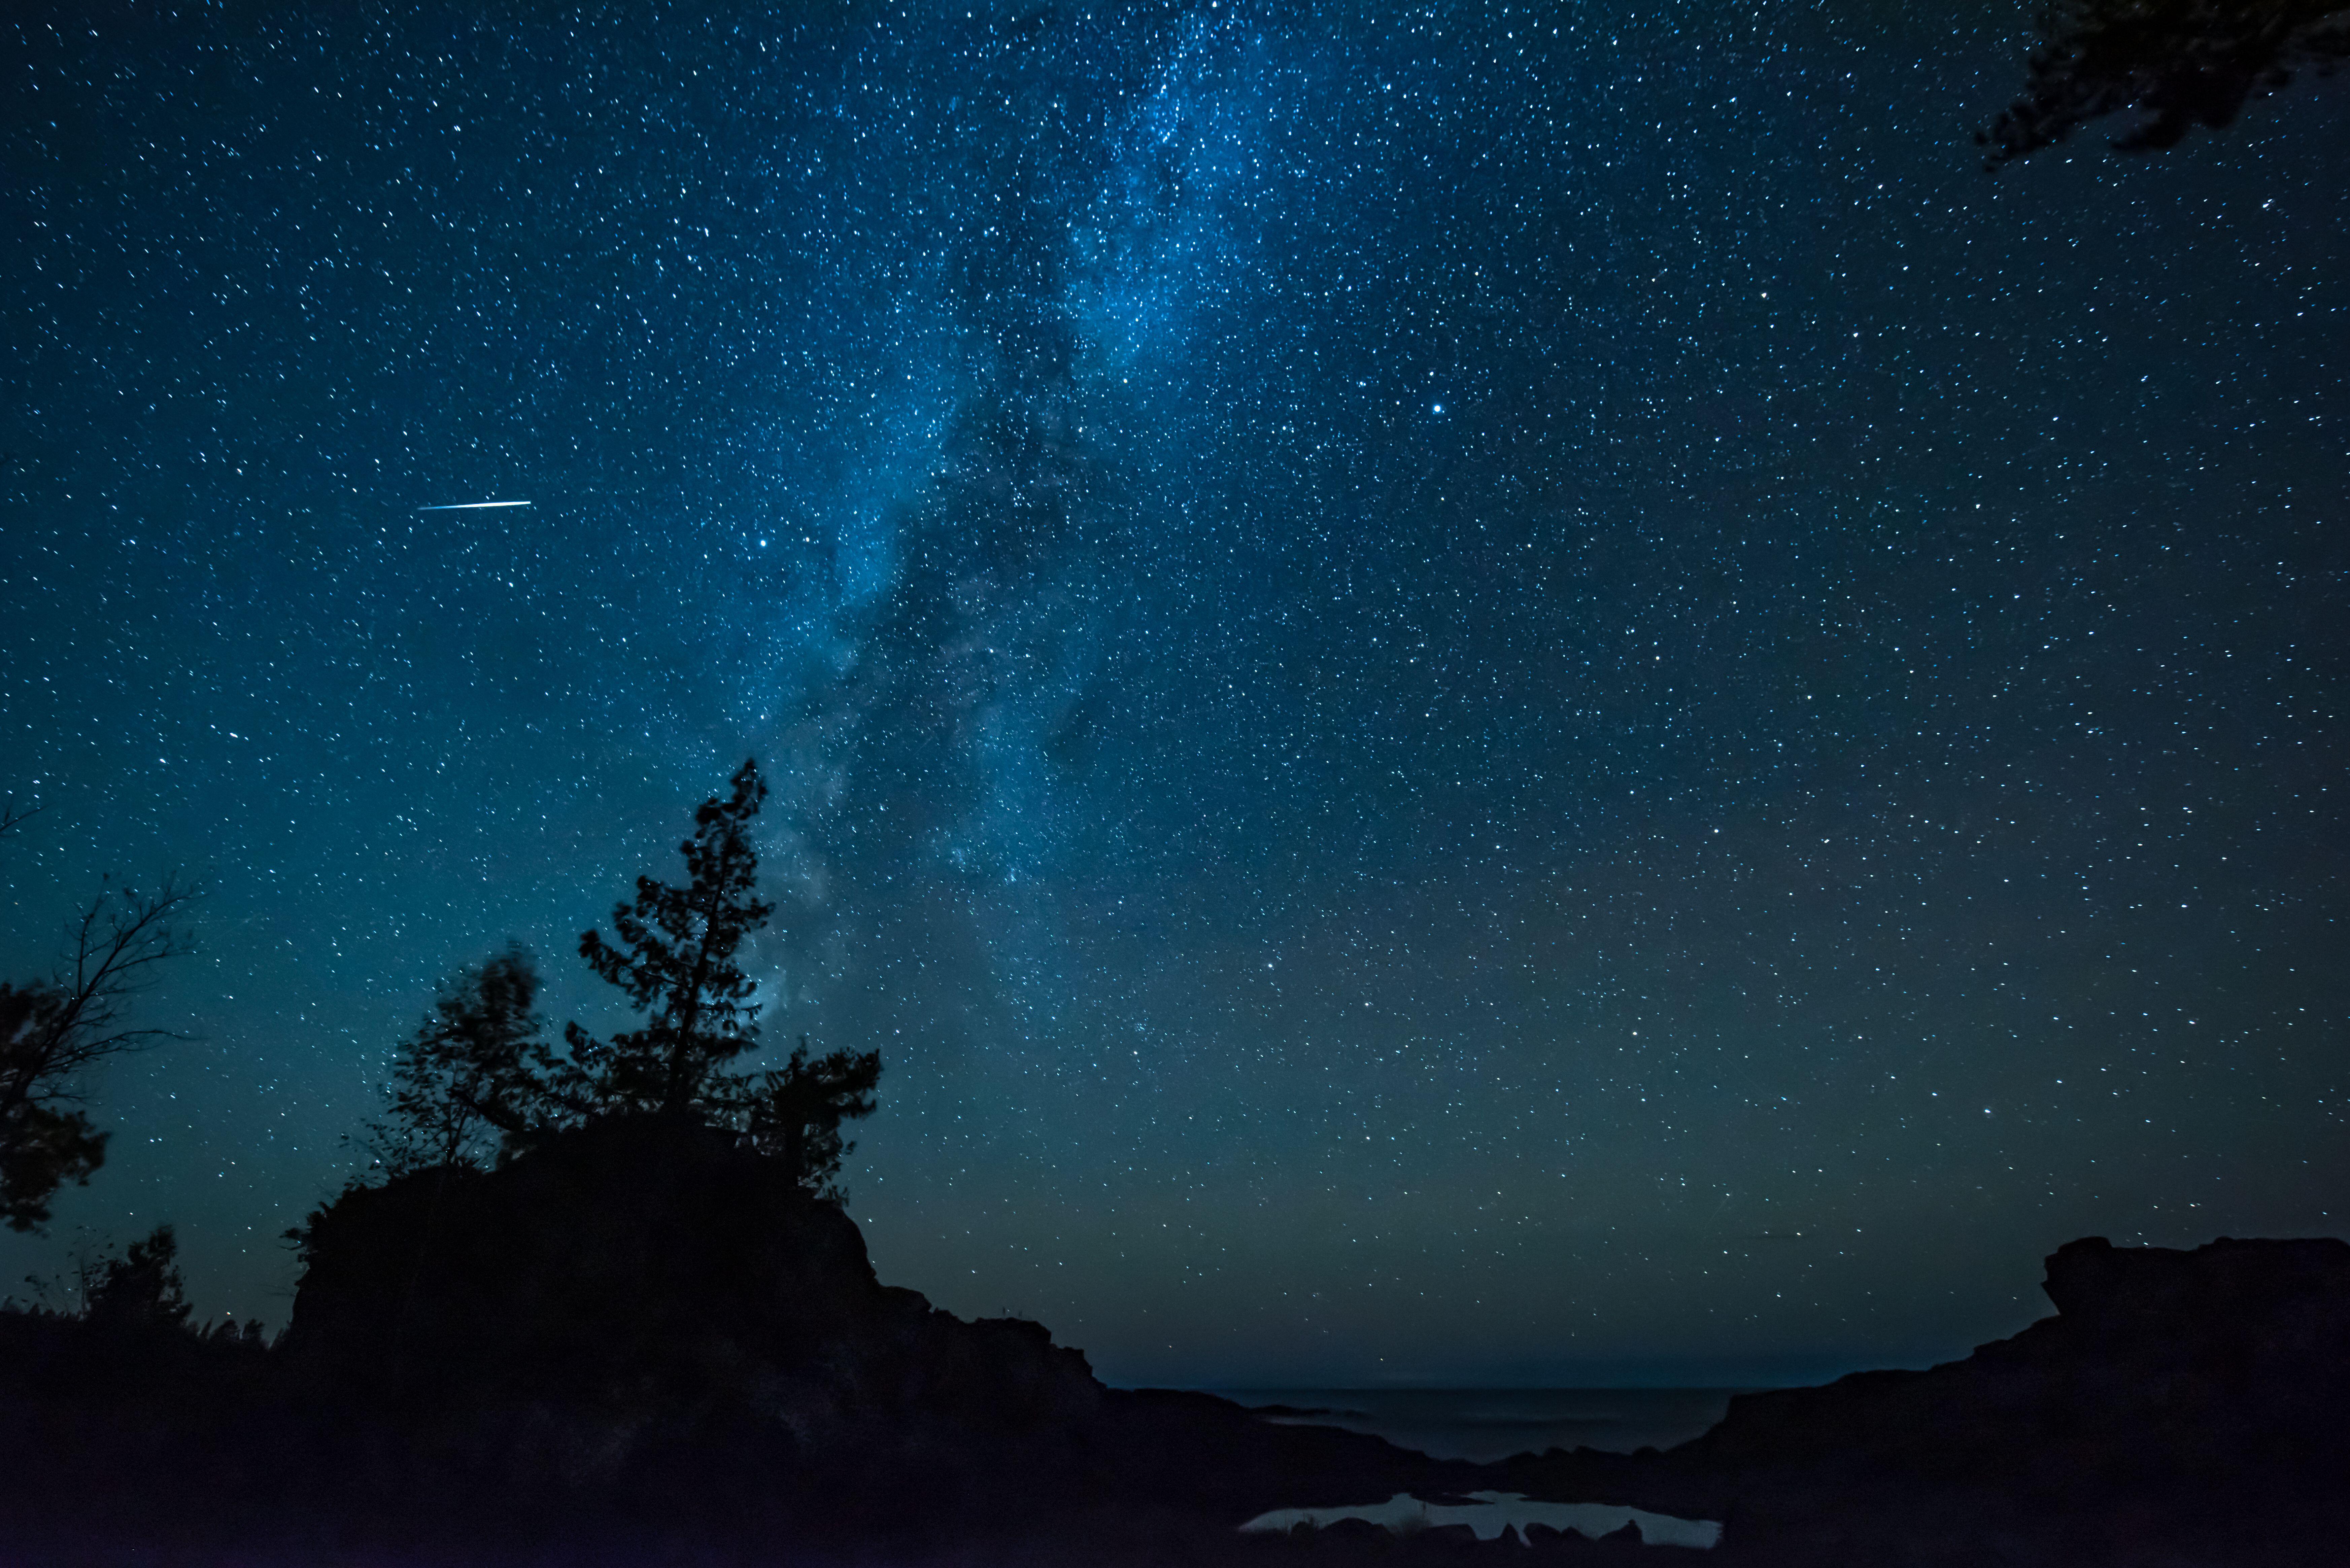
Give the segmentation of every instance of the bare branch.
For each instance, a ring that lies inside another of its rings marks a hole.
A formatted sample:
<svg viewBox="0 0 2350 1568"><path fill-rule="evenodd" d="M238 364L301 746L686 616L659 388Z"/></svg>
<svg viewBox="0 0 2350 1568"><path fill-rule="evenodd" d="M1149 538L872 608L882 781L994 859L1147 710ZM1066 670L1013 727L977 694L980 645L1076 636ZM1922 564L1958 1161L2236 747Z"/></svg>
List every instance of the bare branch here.
<svg viewBox="0 0 2350 1568"><path fill-rule="evenodd" d="M177 921L201 893L167 878L157 892L142 896L129 888L102 890L81 912L49 990L57 1002L29 1060L11 1063L19 1075L29 1066L45 1087L28 1096L35 1101L78 1098L78 1075L98 1060L185 1037L166 1028L128 1025L124 1018L130 1000L149 988L152 968L188 950L188 940ZM0 1081L0 1117L11 1107L6 1084Z"/></svg>
<svg viewBox="0 0 2350 1568"><path fill-rule="evenodd" d="M86 1071L105 1058L182 1037L173 1031L129 1023L129 1005L148 985L153 966L187 950L187 939L176 922L199 892L168 878L152 894L107 888L82 910L50 979L24 985L0 981L0 1218L17 1231L36 1229L48 1219L48 1199L64 1182L84 1182L103 1162L107 1138L76 1106L86 1097Z"/></svg>

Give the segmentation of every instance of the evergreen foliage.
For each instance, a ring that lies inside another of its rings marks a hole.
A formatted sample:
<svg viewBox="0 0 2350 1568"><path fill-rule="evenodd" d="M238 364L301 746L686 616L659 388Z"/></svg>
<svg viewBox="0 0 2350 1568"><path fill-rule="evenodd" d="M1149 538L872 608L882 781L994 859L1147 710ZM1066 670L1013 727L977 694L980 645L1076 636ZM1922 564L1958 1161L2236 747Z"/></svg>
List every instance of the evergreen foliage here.
<svg viewBox="0 0 2350 1568"><path fill-rule="evenodd" d="M176 1238L172 1226L166 1224L125 1248L121 1255L98 1261L83 1269L82 1315L89 1323L117 1327L141 1326L184 1327L191 1310L184 1295L184 1282L177 1264Z"/></svg>
<svg viewBox="0 0 2350 1568"><path fill-rule="evenodd" d="M2350 57L2350 6L2338 0L2047 0L2037 21L2042 42L2030 57L2025 92L1976 137L1992 169L2062 140L2092 119L2135 108L2143 118L2113 142L2117 151L2156 151L2177 145L2198 123L2216 129L2231 124L2252 94L2282 88L2304 67L2324 74Z"/></svg>
<svg viewBox="0 0 2350 1568"><path fill-rule="evenodd" d="M572 1023L558 1051L546 1042L536 1007L539 980L528 958L514 946L452 982L401 1054L386 1091L388 1115L365 1137L388 1177L432 1168L484 1169L566 1128L644 1115L708 1126L739 1136L752 1150L782 1162L801 1189L839 1202L838 1169L854 1145L842 1137L842 1124L872 1115L881 1064L878 1052L837 1051L811 1059L805 1037L781 1069L754 1074L726 1071L726 1064L756 1046L758 1008L739 950L774 910L755 895L757 859L746 831L767 791L753 760L734 774L728 796L710 798L696 811L694 836L681 846L689 877L682 888L639 877L634 899L615 907L611 940L592 929L580 939L581 956L647 1017L642 1026L601 1041Z"/></svg>
<svg viewBox="0 0 2350 1568"><path fill-rule="evenodd" d="M44 1102L40 1095L44 1040L54 1030L59 998L47 988L0 983L0 1216L17 1231L37 1230L50 1219L50 1199L67 1182L83 1186L103 1163L109 1135L95 1128L86 1112Z"/></svg>
<svg viewBox="0 0 2350 1568"><path fill-rule="evenodd" d="M768 1071L743 1092L743 1118L754 1147L782 1160L806 1189L837 1198L840 1195L835 1180L844 1158L856 1147L841 1137L841 1122L868 1116L875 1108L875 1092L881 1068L879 1052L837 1051L810 1061L804 1036L781 1072Z"/></svg>
<svg viewBox="0 0 2350 1568"><path fill-rule="evenodd" d="M389 1120L370 1125L367 1141L390 1174L439 1166L482 1166L510 1155L532 1138L577 1121L583 1106L578 1071L549 1046L535 1008L539 981L534 965L519 946L513 945L446 987L430 1015L402 1053L387 1090Z"/></svg>
<svg viewBox="0 0 2350 1568"><path fill-rule="evenodd" d="M758 1006L748 1000L756 984L742 970L736 955L746 935L764 925L775 906L755 898L756 859L745 830L768 792L754 761L746 761L733 777L731 796L707 800L696 812L694 836L681 846L690 879L682 888L640 876L634 900L614 906L615 943L593 929L582 934L578 951L600 977L625 992L632 1007L647 1014L645 1025L602 1043L573 1024L566 1032L574 1060L589 1077L593 1100L608 1110L655 1111L673 1116L720 1108L733 1085L712 1085L721 1065L755 1045Z"/></svg>

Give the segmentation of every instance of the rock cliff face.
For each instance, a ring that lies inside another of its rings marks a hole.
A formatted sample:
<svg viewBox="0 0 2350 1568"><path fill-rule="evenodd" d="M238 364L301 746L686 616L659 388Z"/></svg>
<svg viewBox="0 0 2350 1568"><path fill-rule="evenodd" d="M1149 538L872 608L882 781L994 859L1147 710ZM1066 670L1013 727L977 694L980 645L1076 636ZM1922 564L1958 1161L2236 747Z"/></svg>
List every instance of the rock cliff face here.
<svg viewBox="0 0 2350 1568"><path fill-rule="evenodd" d="M396 1413L402 1420L522 1419L567 1431L572 1468L617 1467L647 1445L754 1436L810 1455L909 1450L938 1443L984 1453L1022 1437L1060 1436L1093 1418L1105 1396L1080 1351L1055 1346L1044 1326L1014 1319L961 1321L877 1280L857 1226L836 1206L807 1197L773 1161L744 1151L714 1129L641 1120L567 1135L495 1171L430 1170L346 1194L317 1215L304 1236L304 1272L281 1352L288 1376L315 1393Z"/></svg>
<svg viewBox="0 0 2350 1568"><path fill-rule="evenodd" d="M425 1171L343 1195L312 1220L291 1324L273 1355L289 1396L307 1408L358 1414L377 1433L360 1445L427 1472L424 1487L491 1478L507 1492L592 1495L641 1519L751 1503L795 1522L897 1530L908 1517L1009 1521L1069 1507L1178 1508L1232 1524L1274 1505L1350 1501L1469 1475L1356 1433L1264 1425L1231 1403L1202 1395L1112 1391L1040 1324L1008 1318L965 1322L876 1278L858 1227L837 1207L803 1193L777 1166L709 1128L637 1120L567 1134L495 1170Z"/></svg>
<svg viewBox="0 0 2350 1568"><path fill-rule="evenodd" d="M317 1542L365 1542L389 1561L465 1562L776 1560L775 1542L791 1542L790 1561L1035 1562L1035 1542L1072 1562L1214 1561L1240 1521L1275 1505L1340 1502L1471 1484L1473 1467L1434 1462L1357 1433L1271 1426L1209 1395L1107 1389L1040 1324L1009 1318L964 1322L877 1279L855 1223L721 1131L636 1120L563 1135L498 1169L426 1171L343 1194L311 1219L291 1326L275 1347L34 1314L0 1313L0 1560L202 1562L315 1561Z"/></svg>
<svg viewBox="0 0 2350 1568"><path fill-rule="evenodd" d="M1689 1458L1730 1466L1836 1461L1943 1479L2047 1469L2052 1483L2200 1482L2223 1469L2303 1464L2341 1449L2350 1365L2350 1245L2338 1241L2219 1241L2190 1251L2156 1248L2119 1249L2100 1237L2071 1242L2047 1260L2044 1290L2060 1312L2012 1338L1982 1345L1968 1359L1921 1372L1866 1372L1822 1387L1741 1396L1716 1428L1679 1452Z"/></svg>
<svg viewBox="0 0 2350 1568"><path fill-rule="evenodd" d="M0 1312L0 1558L62 1561L313 1562L320 1541L370 1543L431 1562L763 1560L789 1542L791 1560L939 1563L1474 1561L1557 1552L1664 1564L1679 1549L1564 1538L1484 1544L1336 1529L1305 1541L1232 1533L1264 1510L1497 1490L1725 1521L1717 1566L2313 1568L2344 1560L2334 1500L2350 1492L2350 1246L2337 1241L2220 1241L2189 1252L2074 1241L2047 1261L2054 1316L1950 1365L1740 1397L1712 1433L1663 1455L1549 1451L1485 1467L1428 1459L1357 1433L1268 1423L1210 1395L1107 1389L1039 1324L1007 1319L962 1322L877 1280L855 1224L711 1129L620 1122L559 1138L494 1172L427 1172L344 1195L313 1219L292 1326L278 1345Z"/></svg>
<svg viewBox="0 0 2350 1568"><path fill-rule="evenodd" d="M2073 1241L2047 1259L2045 1290L2059 1314L1928 1372L1864 1372L1825 1386L1741 1396L1714 1430L1666 1456L1670 1469L1733 1518L1724 1545L1753 1544L1758 1536L1815 1543L1825 1560L1908 1561L1918 1541L1970 1542L1982 1562L2117 1562L2158 1541L2161 1562L2326 1561L2338 1521L2319 1519L2312 1499L2350 1495L2350 1245L2335 1240L2220 1241L2191 1251L2115 1247L2102 1238Z"/></svg>

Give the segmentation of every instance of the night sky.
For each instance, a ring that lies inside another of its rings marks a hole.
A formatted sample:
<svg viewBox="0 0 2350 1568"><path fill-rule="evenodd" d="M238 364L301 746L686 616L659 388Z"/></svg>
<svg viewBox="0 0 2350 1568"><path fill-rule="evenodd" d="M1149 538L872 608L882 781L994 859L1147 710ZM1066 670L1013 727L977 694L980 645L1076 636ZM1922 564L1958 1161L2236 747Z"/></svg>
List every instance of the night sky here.
<svg viewBox="0 0 2350 1568"><path fill-rule="evenodd" d="M173 1220L200 1312L285 1320L296 1263L280 1235L357 1168L350 1135L442 980L514 937L540 956L553 1017L617 1022L573 948L643 871L675 879L691 808L754 753L775 784L757 840L778 917L755 947L768 1041L882 1051L882 1102L846 1173L880 1274L957 1312L1034 1315L1118 1383L1761 1383L1950 1357L2043 1314L2039 1259L2064 1240L2350 1233L2345 679L2350 676L2350 92L2318 82L2156 157L2109 154L2105 127L1991 177L1970 137L2022 84L2026 5L803 3L706 19L701 7L68 5L6 25L0 264L8 394L0 409L0 789L44 810L1 849L6 973L30 978L102 875L192 874L212 891L144 1017L201 1036L116 1065L93 1089L112 1156L41 1239L0 1241L6 1282Z"/></svg>

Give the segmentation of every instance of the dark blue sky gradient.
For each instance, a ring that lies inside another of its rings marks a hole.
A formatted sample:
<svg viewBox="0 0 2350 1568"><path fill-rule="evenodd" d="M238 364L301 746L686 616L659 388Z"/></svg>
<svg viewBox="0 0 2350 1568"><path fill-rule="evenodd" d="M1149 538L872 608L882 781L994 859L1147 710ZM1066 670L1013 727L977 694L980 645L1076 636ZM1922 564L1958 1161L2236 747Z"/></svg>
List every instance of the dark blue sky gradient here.
<svg viewBox="0 0 2350 1568"><path fill-rule="evenodd" d="M771 1041L881 1048L888 1072L849 1179L880 1272L955 1310L1035 1315L1119 1382L1756 1381L1949 1356L2039 1315L2038 1257L2074 1235L2344 1234L2345 609L2350 96L2312 86L2157 159L2114 158L2095 134L1988 178L1967 138L2021 82L2025 9L1813 6L804 5L703 16L361 5L304 19L64 6L7 27L0 686L9 798L47 807L6 849L7 964L29 974L100 875L185 868L214 889L151 1014L203 1036L116 1068L97 1089L114 1155L42 1241L0 1242L7 1278L173 1220L202 1308L283 1318L295 1267L278 1234L341 1182L387 1062L446 975L513 935L540 953L556 1016L611 1017L571 949L749 753L775 777L760 844L779 916L758 949Z"/></svg>

